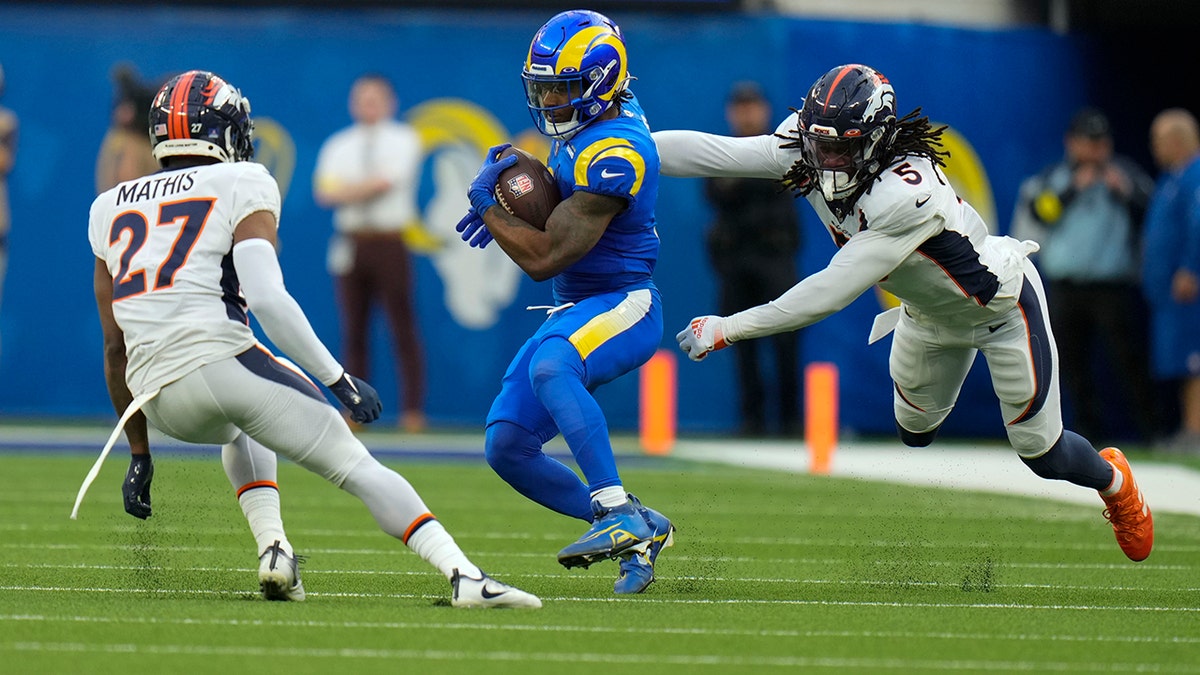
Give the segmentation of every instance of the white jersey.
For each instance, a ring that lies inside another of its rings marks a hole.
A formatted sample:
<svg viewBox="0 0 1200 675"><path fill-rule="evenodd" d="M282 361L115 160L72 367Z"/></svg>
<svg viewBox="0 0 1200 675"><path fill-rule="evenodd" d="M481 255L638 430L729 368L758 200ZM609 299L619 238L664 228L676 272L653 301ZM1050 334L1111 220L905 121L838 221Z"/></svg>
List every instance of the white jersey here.
<svg viewBox="0 0 1200 675"><path fill-rule="evenodd" d="M105 261L113 280L113 313L124 334L128 359L126 380L134 397L153 392L204 365L242 353L256 343L232 261L233 233L238 223L254 212L267 211L280 218L280 195L276 181L261 164L247 162L210 164L160 172L118 185L95 198L90 211L89 237L94 254Z"/></svg>
<svg viewBox="0 0 1200 675"><path fill-rule="evenodd" d="M1021 288L1027 246L1011 238L991 236L975 209L958 197L940 170L924 157L898 157L844 214L836 214L817 189L806 197L840 249L826 268L809 276L774 301L728 317L725 334L737 341L807 326L837 312L875 284L900 298L913 318L948 325L980 325L1013 308ZM783 141L771 135L743 138L726 137L687 131L666 131L653 134L662 158L662 174L677 176L745 176L780 179L800 158L800 148L780 148ZM794 112L778 128L776 133L794 135L799 123Z"/></svg>

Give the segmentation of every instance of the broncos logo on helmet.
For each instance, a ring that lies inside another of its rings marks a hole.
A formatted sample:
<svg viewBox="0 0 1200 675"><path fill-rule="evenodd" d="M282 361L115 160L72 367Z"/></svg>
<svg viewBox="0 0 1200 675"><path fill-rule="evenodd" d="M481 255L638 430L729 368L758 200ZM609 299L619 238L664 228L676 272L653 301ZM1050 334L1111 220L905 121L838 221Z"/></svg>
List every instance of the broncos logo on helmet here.
<svg viewBox="0 0 1200 675"><path fill-rule="evenodd" d="M602 115L621 100L630 79L627 70L626 50L619 27L605 16L589 10L571 10L554 16L536 32L530 46L522 75L529 110L536 126L545 135L564 139L569 138Z"/></svg>
<svg viewBox="0 0 1200 675"><path fill-rule="evenodd" d="M149 115L149 131L153 148L153 155L162 165L168 156L202 156L213 157L223 162L248 161L253 155L253 123L250 117L250 103L238 90L211 72L192 70L172 78L160 89L153 102Z"/></svg>

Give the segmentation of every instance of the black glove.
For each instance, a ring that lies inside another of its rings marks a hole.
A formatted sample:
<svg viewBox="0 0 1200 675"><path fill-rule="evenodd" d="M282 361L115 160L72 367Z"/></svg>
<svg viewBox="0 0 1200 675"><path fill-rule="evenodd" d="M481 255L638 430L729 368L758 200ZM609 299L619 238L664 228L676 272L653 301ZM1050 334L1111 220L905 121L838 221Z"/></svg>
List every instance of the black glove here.
<svg viewBox="0 0 1200 675"><path fill-rule="evenodd" d="M153 476L153 464L150 455L146 454L132 455L130 464L122 486L125 511L133 516L144 520L151 515L151 500L150 489Z"/></svg>
<svg viewBox="0 0 1200 675"><path fill-rule="evenodd" d="M344 372L341 378L329 386L330 390L349 411L352 420L360 424L373 422L379 418L382 408L382 403L375 389L365 381Z"/></svg>

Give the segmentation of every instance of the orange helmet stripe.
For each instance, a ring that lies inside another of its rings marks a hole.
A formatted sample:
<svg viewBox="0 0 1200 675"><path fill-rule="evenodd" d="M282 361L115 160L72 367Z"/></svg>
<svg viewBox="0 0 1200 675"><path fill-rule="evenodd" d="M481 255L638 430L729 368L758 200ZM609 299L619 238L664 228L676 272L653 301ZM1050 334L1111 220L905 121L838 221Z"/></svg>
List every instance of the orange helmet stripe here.
<svg viewBox="0 0 1200 675"><path fill-rule="evenodd" d="M171 113L168 119L168 139L183 139L190 138L187 121L187 103L191 86L197 74L193 71L184 74L177 83L171 97L170 109Z"/></svg>
<svg viewBox="0 0 1200 675"><path fill-rule="evenodd" d="M829 88L826 99L823 104L822 113L826 112L834 91L836 90L838 83L855 67L847 65L837 74Z"/></svg>

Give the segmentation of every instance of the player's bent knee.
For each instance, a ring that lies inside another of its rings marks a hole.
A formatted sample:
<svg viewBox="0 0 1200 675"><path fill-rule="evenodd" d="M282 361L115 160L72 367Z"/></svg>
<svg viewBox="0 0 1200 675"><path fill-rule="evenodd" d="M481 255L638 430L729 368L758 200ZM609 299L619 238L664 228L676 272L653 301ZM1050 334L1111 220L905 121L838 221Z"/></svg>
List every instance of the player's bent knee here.
<svg viewBox="0 0 1200 675"><path fill-rule="evenodd" d="M497 421L487 427L485 437L485 458L491 468L500 475L504 476L520 467L524 458L540 452L540 447L533 435L518 425L505 421Z"/></svg>

